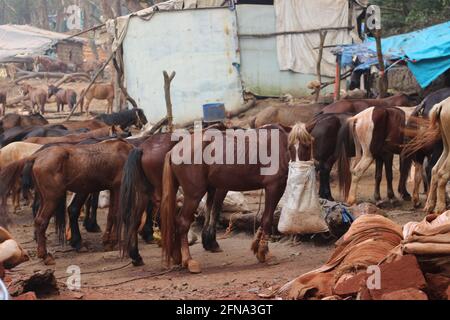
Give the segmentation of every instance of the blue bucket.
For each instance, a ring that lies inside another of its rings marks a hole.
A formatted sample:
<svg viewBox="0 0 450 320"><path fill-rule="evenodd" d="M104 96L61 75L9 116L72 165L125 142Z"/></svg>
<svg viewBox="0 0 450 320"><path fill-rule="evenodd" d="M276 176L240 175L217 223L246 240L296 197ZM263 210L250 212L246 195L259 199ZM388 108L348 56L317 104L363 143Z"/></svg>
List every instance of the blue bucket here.
<svg viewBox="0 0 450 320"><path fill-rule="evenodd" d="M208 123L209 122L214 122L223 121L226 117L225 111L225 107L223 103L211 103L203 105L203 121Z"/></svg>

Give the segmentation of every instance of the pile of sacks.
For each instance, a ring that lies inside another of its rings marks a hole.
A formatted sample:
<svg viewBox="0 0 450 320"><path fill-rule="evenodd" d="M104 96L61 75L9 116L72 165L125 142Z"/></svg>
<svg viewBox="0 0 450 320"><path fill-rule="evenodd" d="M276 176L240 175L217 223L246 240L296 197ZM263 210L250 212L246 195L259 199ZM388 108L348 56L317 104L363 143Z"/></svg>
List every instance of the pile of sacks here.
<svg viewBox="0 0 450 320"><path fill-rule="evenodd" d="M450 210L439 216L435 215L426 217L423 221L408 223L402 228L391 220L379 215L364 215L355 220L348 231L337 243L337 247L331 257L326 264L318 269L305 274L291 281L278 290L274 295L286 299L350 299L373 300L419 300L436 299L449 300L450 290Z"/></svg>

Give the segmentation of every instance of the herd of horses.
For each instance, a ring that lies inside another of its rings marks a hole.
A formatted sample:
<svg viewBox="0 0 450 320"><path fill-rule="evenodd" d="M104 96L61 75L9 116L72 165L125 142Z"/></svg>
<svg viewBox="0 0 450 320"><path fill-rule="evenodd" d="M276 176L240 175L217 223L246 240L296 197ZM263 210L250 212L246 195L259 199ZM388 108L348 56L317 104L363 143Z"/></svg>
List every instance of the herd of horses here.
<svg viewBox="0 0 450 320"><path fill-rule="evenodd" d="M216 224L228 191L247 191L265 189L264 212L251 247L258 260L263 263L267 258L274 213L286 187L289 163L293 159L308 160L314 158L320 179L319 197L332 200L330 182L331 170L336 163L340 190L349 205L358 200L358 184L362 176L374 161L376 165L374 200L379 201L383 166L386 173L388 197L392 202L396 197L392 186L394 154L399 155L400 167L399 194L405 200L412 200L405 185L413 162L416 168L413 197L414 205L419 206L418 197L424 163L427 158L426 184L429 194L425 210L439 213L445 211L445 185L450 177L450 156L448 142L450 138L450 89L446 88L431 94L419 104L409 96L401 94L382 99L341 100L326 106L314 106L314 114L296 125L292 118L302 113L292 107L282 107L277 111L263 111L249 122L252 128L243 130L254 131L258 145L277 146L277 171L267 176L262 169L269 165L260 160L241 164L197 163L180 163L174 160L180 142L170 133L145 133L133 138L128 132L131 127L143 128L148 122L142 110L133 109L114 114L103 114L90 120L49 124L42 115L23 116L8 114L0 121L0 200L0 219L7 217L7 197L12 194L15 207L21 194L27 200L32 200L38 255L47 264L54 264L54 259L47 250L45 233L53 216L60 240L65 240L66 215L69 219L70 245L79 250L83 245L79 225L80 211L85 204L89 204L85 225L87 231L100 231L96 221L96 203L100 191L110 191L110 203L102 242L107 251L117 247L130 257L134 265L144 264L138 248L139 233L147 242L152 239L154 222L160 224L163 254L167 263L181 264L194 274L201 271L200 265L190 254L188 233L202 198L206 195L206 218L202 233L202 244L207 251L220 252L220 247L216 239ZM244 141L245 159L250 159L251 148L249 139L240 139L237 131L231 131L222 123L202 129L202 134L213 127L226 142L223 148L224 156L237 158L237 144ZM207 138L200 145L191 142L183 152L193 155L199 150L203 152L211 148ZM279 134L275 137L261 133L265 130L276 130ZM181 189L183 197L180 209L178 195ZM68 192L74 194L66 208Z"/></svg>

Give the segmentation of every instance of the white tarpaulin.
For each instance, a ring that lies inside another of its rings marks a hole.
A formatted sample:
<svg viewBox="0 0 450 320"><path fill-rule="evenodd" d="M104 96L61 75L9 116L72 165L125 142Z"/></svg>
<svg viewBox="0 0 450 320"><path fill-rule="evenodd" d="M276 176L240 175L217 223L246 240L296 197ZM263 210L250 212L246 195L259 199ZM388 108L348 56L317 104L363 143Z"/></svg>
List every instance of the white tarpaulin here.
<svg viewBox="0 0 450 320"><path fill-rule="evenodd" d="M348 27L349 13L349 0L274 0L277 24L277 32L303 31L319 29ZM296 72L307 74L315 74L320 43L320 36L318 32L312 33L282 35L277 37L278 55L279 64L281 70L290 70ZM340 44L352 44L352 34L346 29L338 30L328 31L325 42L325 46ZM331 52L329 48L324 48L321 72L323 76L333 76L335 72L336 58ZM354 20L357 18L353 15Z"/></svg>
<svg viewBox="0 0 450 320"><path fill-rule="evenodd" d="M41 29L27 25L0 25L0 60L17 56L28 56L36 54L43 54L46 50L51 48L56 42L61 41L69 37L70 36L64 34ZM72 38L71 41L82 42L86 40L76 37L78 38Z"/></svg>

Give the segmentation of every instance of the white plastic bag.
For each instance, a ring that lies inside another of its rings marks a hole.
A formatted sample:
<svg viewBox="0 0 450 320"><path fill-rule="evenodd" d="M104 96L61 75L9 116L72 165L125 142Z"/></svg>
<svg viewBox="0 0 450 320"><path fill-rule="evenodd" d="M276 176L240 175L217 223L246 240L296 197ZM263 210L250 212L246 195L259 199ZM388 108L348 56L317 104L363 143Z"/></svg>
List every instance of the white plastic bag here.
<svg viewBox="0 0 450 320"><path fill-rule="evenodd" d="M313 161L291 161L289 164L289 172L286 190L283 197L285 201L281 211L281 215L278 225L278 230L284 234L314 234L328 231L328 227L321 215L321 209L318 195L316 189L315 166Z"/></svg>

